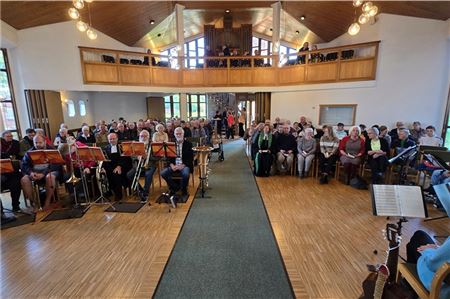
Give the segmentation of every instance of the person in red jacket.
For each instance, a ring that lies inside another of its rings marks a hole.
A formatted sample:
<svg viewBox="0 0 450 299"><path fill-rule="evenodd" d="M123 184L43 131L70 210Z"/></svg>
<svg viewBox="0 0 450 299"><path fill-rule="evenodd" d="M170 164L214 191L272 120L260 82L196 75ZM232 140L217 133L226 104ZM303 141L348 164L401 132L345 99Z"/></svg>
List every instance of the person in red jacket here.
<svg viewBox="0 0 450 299"><path fill-rule="evenodd" d="M340 142L339 148L340 156L340 160L344 167L344 171L346 175L346 185L350 184L351 179L356 176L359 167L362 161L362 157L365 152L365 140L360 137L360 128L357 126L353 126L349 132L349 136L344 137Z"/></svg>

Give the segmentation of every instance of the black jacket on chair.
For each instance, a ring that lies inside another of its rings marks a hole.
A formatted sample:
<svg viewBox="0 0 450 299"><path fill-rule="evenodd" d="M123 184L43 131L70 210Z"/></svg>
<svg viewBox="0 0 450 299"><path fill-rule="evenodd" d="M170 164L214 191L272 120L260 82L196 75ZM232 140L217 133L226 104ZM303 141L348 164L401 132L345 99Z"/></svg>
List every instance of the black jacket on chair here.
<svg viewBox="0 0 450 299"><path fill-rule="evenodd" d="M192 148L193 147L191 142L185 140L183 141L182 150L182 160L183 164L189 167L191 174L194 170L193 163L193 156L194 156ZM171 164L176 164L176 158L169 158L167 167Z"/></svg>

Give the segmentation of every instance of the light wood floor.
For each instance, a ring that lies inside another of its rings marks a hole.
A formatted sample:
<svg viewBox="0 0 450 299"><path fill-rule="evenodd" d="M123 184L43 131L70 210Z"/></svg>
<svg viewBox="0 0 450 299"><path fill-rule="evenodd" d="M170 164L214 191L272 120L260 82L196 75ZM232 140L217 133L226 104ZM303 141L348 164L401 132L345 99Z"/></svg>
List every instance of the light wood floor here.
<svg viewBox="0 0 450 299"><path fill-rule="evenodd" d="M169 214L166 204L159 205L152 203L160 192L158 182L151 200L152 206L146 205L135 214L123 213L104 213L105 206L94 206L80 219L43 222L2 230L1 235L0 298L151 298L170 254L193 199L194 190L190 182L190 197L187 203L180 205ZM196 187L199 181L196 177ZM43 218L42 214L37 217Z"/></svg>
<svg viewBox="0 0 450 299"><path fill-rule="evenodd" d="M334 180L328 185L321 185L313 178L301 179L290 176L277 176L266 178L256 178L284 261L297 298L358 298L361 293L361 284L367 275L366 264L375 262L379 263L385 261L387 244L381 233L387 223L385 217L372 216L369 192L354 189ZM401 255L405 257L405 245L415 230L422 229L434 235L450 235L450 222L448 218L429 222L414 219L404 225ZM373 253L375 249L379 252L376 258ZM432 215L438 216L437 211L431 211Z"/></svg>

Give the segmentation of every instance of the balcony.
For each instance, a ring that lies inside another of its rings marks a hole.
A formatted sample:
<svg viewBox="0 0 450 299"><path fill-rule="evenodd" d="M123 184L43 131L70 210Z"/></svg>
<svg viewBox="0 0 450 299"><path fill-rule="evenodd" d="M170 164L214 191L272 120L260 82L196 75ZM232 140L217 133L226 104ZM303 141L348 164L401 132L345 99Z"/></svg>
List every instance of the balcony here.
<svg viewBox="0 0 450 299"><path fill-rule="evenodd" d="M379 41L349 45L298 53L288 56L283 54L275 56L237 56L203 57L197 60L203 62L195 68L185 68L188 57L173 57L107 49L79 47L84 84L98 84L161 87L237 87L247 86L252 87L260 86L271 87L310 84L343 82L369 80L375 80L379 45Z"/></svg>

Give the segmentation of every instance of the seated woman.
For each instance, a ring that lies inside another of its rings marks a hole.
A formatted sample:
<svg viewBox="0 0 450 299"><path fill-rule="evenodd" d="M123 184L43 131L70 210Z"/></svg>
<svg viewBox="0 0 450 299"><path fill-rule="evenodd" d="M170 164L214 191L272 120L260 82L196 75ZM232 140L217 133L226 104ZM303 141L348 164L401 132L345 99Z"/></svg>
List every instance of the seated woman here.
<svg viewBox="0 0 450 299"><path fill-rule="evenodd" d="M164 131L164 127L162 124L158 124L156 127L156 131L153 135L152 138L152 142L169 142L169 138L167 133L165 132Z"/></svg>
<svg viewBox="0 0 450 299"><path fill-rule="evenodd" d="M407 262L410 263L417 264L417 272L420 280L424 286L429 291L431 291L431 286L433 278L437 270L446 262L450 262L450 237L440 246L436 245L432 238L426 233L418 229L411 238L409 243L406 245L407 253ZM450 277L447 277L441 285L440 294L439 298L450 298Z"/></svg>
<svg viewBox="0 0 450 299"><path fill-rule="evenodd" d="M373 127L367 130L368 138L365 143L366 153L371 170L372 174L372 183L377 184L382 183L383 179L382 180L383 175L387 168L388 164L389 147L387 141L383 138L379 138L379 133L378 129Z"/></svg>
<svg viewBox="0 0 450 299"><path fill-rule="evenodd" d="M273 163L273 156L275 151L274 140L271 130L270 125L265 124L262 131L258 135L256 140L257 150L254 163L254 172L256 176L270 176L271 167Z"/></svg>
<svg viewBox="0 0 450 299"><path fill-rule="evenodd" d="M341 141L339 147L340 156L340 160L344 167L344 171L346 175L346 184L349 185L351 179L357 175L357 171L362 161L362 157L365 151L365 143L364 139L360 137L360 130L359 126L353 126L349 132L349 136L344 137Z"/></svg>
<svg viewBox="0 0 450 299"><path fill-rule="evenodd" d="M298 170L300 178L304 178L304 174L308 172L315 156L316 146L316 141L313 137L313 128L306 128L304 137L299 140L297 148L298 150Z"/></svg>
<svg viewBox="0 0 450 299"><path fill-rule="evenodd" d="M332 126L323 126L322 131L323 129L323 135L320 140L319 168L321 174L320 183L323 184L328 184L328 176L333 172L333 168L335 164L338 157L339 139L334 136L334 132Z"/></svg>

